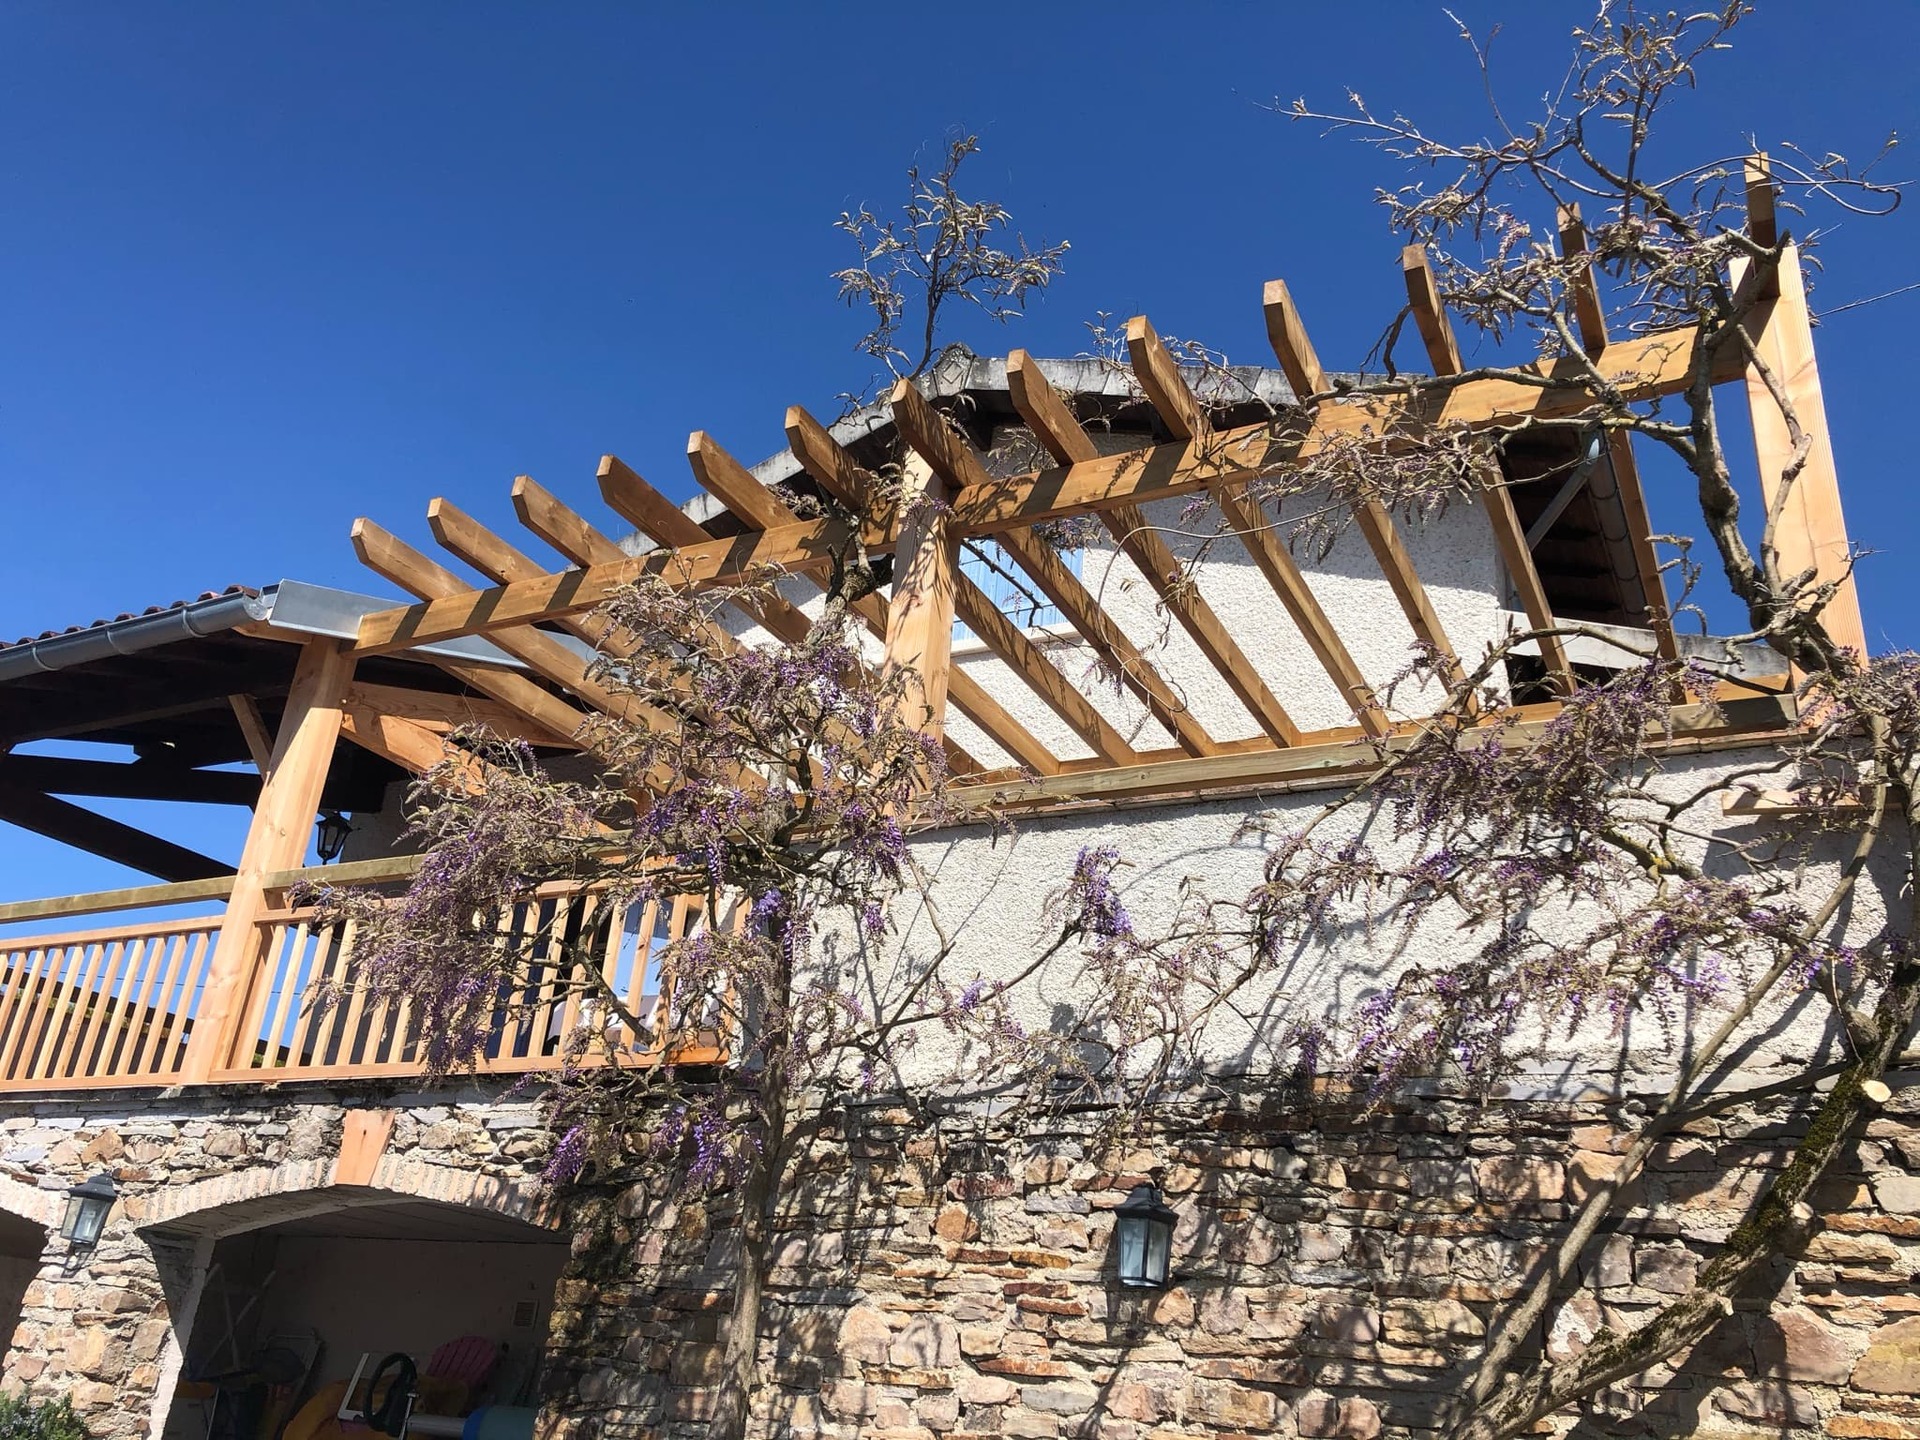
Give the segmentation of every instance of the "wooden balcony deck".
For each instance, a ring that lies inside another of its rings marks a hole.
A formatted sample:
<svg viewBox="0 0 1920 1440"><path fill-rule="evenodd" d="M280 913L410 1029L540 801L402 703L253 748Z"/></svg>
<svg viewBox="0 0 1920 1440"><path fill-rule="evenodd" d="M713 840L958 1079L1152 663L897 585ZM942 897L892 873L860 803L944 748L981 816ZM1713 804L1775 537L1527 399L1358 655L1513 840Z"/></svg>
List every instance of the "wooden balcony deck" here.
<svg viewBox="0 0 1920 1440"><path fill-rule="evenodd" d="M258 914L245 952L255 958L226 1004L213 1004L214 957L227 916L215 915L173 920L139 919L113 926L0 939L0 1093L211 1083L265 1083L411 1077L426 1072L423 1026L409 999L378 996L356 978L358 955L352 926L318 924L312 908L284 905ZM603 978L637 1018L660 1014L656 957L660 949L701 923L693 901L628 906L610 915L602 895L575 886L540 889L514 906L503 929L503 943L533 944L537 956L514 987L501 993L481 1073L510 1074L560 1069L568 1035L589 1028L626 1062L655 1063L664 1053L660 1035L629 1033L612 1014L597 1014L566 957L586 945ZM205 901L207 881L0 907L0 916L35 907L67 915ZM360 881L401 878L413 867L409 858L270 875L268 892L283 894L301 879ZM201 1038L211 1057L204 1075L193 1074L194 1039L203 1014L233 1016L224 1033ZM720 1058L711 1043L676 1046L674 1059L698 1064Z"/></svg>

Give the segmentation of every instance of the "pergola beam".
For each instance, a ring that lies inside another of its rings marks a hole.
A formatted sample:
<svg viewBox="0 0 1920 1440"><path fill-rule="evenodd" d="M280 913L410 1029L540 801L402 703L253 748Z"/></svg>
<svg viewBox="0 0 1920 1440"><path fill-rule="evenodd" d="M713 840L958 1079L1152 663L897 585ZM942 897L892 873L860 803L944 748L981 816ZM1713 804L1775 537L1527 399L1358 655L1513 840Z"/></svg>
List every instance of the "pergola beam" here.
<svg viewBox="0 0 1920 1440"><path fill-rule="evenodd" d="M1652 537L1652 523L1629 432L1609 428L1605 433L1606 452L1639 579L1644 611L1662 657L1671 662L1679 658L1658 555ZM1567 281L1582 349L1589 359L1597 361L1606 353L1610 340L1591 258L1589 237L1577 203L1557 211L1557 226L1562 257L1582 259ZM1530 532L1528 546L1538 543Z"/></svg>
<svg viewBox="0 0 1920 1440"><path fill-rule="evenodd" d="M589 676L589 663L552 636L526 625L494 631L491 637L500 648L595 709L619 719L665 731L678 728L679 720L631 696L614 694ZM353 527L353 541L363 563L394 584L424 598L439 598L464 592L466 587L459 577L364 517ZM648 785L664 790L673 783L672 774L659 765L646 778Z"/></svg>
<svg viewBox="0 0 1920 1440"><path fill-rule="evenodd" d="M1268 281L1263 292L1263 311L1269 342L1299 404L1306 406L1330 389L1326 375L1292 299L1289 288L1282 279Z"/></svg>
<svg viewBox="0 0 1920 1440"><path fill-rule="evenodd" d="M710 534L635 472L611 455L602 458L600 480L603 498L653 542L668 549L713 542ZM743 602L739 608L777 639L786 644L798 644L811 630L811 621L799 607L777 593L766 593L749 603ZM584 563L600 563L576 556Z"/></svg>
<svg viewBox="0 0 1920 1440"><path fill-rule="evenodd" d="M1390 728L1376 696L1258 502L1249 494L1247 480L1215 479L1207 486L1238 539L1265 576L1324 669L1368 735L1382 738ZM1136 378L1162 421L1175 436L1204 450L1210 442L1211 430L1205 411L1179 374L1179 368L1145 316L1136 317L1127 324L1127 343Z"/></svg>
<svg viewBox="0 0 1920 1440"><path fill-rule="evenodd" d="M1115 678L1133 692L1186 753L1198 755L1219 753L1219 747L1192 714L1185 701L1138 648L1117 627L1059 556L1028 528L1014 528L994 536L1006 553L1035 583ZM907 386L904 396L897 389L894 410L896 427L951 491L959 492L993 483L972 444L949 428L916 391Z"/></svg>
<svg viewBox="0 0 1920 1440"><path fill-rule="evenodd" d="M442 497L429 503L428 523L438 542L447 550L498 584L537 578L544 573L542 566ZM600 615L571 615L558 620L561 628L616 659L631 659L638 647L618 637L611 621Z"/></svg>
<svg viewBox="0 0 1920 1440"><path fill-rule="evenodd" d="M1503 477L1489 457L1482 475L1482 491L1496 545L1532 628L1540 633L1537 641L1551 683L1563 694L1571 694L1574 679L1560 636L1549 633L1556 625L1545 590Z"/></svg>
<svg viewBox="0 0 1920 1440"><path fill-rule="evenodd" d="M197 769L175 763L142 760L125 763L25 754L0 754L0 784L54 795L123 798L173 802L251 806L257 801L261 782L258 776L233 771Z"/></svg>
<svg viewBox="0 0 1920 1440"><path fill-rule="evenodd" d="M366 750L415 775L423 775L446 762L452 762L452 770L465 793L476 796L485 792L489 767L481 759L453 745L445 736L418 724L365 705L347 705L343 717L342 734Z"/></svg>
<svg viewBox="0 0 1920 1440"><path fill-rule="evenodd" d="M1567 276L1566 284L1582 349L1589 357L1596 358L1603 354L1609 341L1604 312L1592 266L1588 236L1578 203L1558 208L1556 220L1562 258L1575 263Z"/></svg>
<svg viewBox="0 0 1920 1440"><path fill-rule="evenodd" d="M697 482L732 513L750 526L768 530L792 523L795 517L790 505L703 431L694 431L688 440L688 458ZM888 638L889 609L873 594L853 598L849 608L884 644ZM941 737L951 769L957 774L984 769L942 730ZM813 622L795 607L805 636Z"/></svg>
<svg viewBox="0 0 1920 1440"><path fill-rule="evenodd" d="M70 802L0 779L0 820L169 882L201 880L233 873L232 866Z"/></svg>
<svg viewBox="0 0 1920 1440"><path fill-rule="evenodd" d="M835 500L870 526L875 524L876 490L871 475L800 406L787 410L786 427L791 451L804 470ZM949 662L948 699L1022 767L1044 776L1060 772L1060 761L966 670ZM962 619L983 603L964 576L957 576L955 606ZM887 629L884 609L879 611L880 623L875 627L875 607L861 607L859 614L885 642Z"/></svg>
<svg viewBox="0 0 1920 1440"><path fill-rule="evenodd" d="M1138 506L1120 505L1101 512L1102 521L1119 546L1150 583L1164 606L1173 614L1253 718L1277 745L1298 744L1299 731L1200 591L1193 578ZM1027 351L1015 350L1006 362L1009 389L1014 405L1041 444L1056 461L1066 466L1098 457L1098 449Z"/></svg>
<svg viewBox="0 0 1920 1440"><path fill-rule="evenodd" d="M1133 748L1075 685L1045 656L1020 627L1014 625L979 587L956 569L951 581L954 607L960 619L1099 755L1113 763L1132 763L1119 757L1136 755ZM942 534L948 527L945 493L966 484L984 483L984 473L968 445L955 434L909 382L902 380L891 394L890 404L897 432L909 448L923 461L937 486ZM902 577L896 571L895 585L897 598ZM890 625L890 656L895 628ZM909 583L920 584L909 570Z"/></svg>
<svg viewBox="0 0 1920 1440"><path fill-rule="evenodd" d="M1402 268L1410 306L1435 376L1458 375L1462 369L1460 353L1425 248L1417 244L1405 246L1402 253Z"/></svg>
<svg viewBox="0 0 1920 1440"><path fill-rule="evenodd" d="M459 588L430 601L363 616L353 652L357 656L389 653L464 635L488 635L595 609L623 588L655 576L679 585L708 587L738 584L763 568L805 569L829 563L833 552L849 538L844 526L833 520L799 522L776 532L759 532L638 556L485 589Z"/></svg>
<svg viewBox="0 0 1920 1440"><path fill-rule="evenodd" d="M347 708L369 710L401 719L432 732L444 734L466 726L484 726L500 737L518 739L539 747L579 750L582 742L575 738L558 736L543 727L530 725L525 715L508 705L471 696L356 682L347 690Z"/></svg>

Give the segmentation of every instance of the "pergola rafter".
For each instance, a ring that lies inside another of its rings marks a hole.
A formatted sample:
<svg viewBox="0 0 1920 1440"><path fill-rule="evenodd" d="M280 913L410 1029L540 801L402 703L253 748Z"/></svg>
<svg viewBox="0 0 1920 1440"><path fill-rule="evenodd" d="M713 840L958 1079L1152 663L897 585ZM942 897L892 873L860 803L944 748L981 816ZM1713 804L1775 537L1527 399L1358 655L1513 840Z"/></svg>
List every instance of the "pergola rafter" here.
<svg viewBox="0 0 1920 1440"><path fill-rule="evenodd" d="M1445 661L1452 681L1457 684L1463 679L1458 659L1389 511L1372 495L1362 495L1354 500L1355 523L1380 567L1415 635ZM1317 409L1318 398L1328 393L1331 387L1284 281L1276 280L1268 284L1263 301L1270 343L1296 397Z"/></svg>
<svg viewBox="0 0 1920 1440"><path fill-rule="evenodd" d="M1363 730L1374 738L1384 737L1391 729L1377 698L1257 498L1250 491L1250 480L1221 475L1209 481L1206 487L1237 538L1267 579L1322 666L1346 700ZM1137 316L1127 324L1127 343L1135 377L1163 424L1174 436L1205 448L1214 432L1204 408L1182 379L1179 367L1145 316Z"/></svg>
<svg viewBox="0 0 1920 1440"><path fill-rule="evenodd" d="M1123 553L1127 555L1259 725L1278 746L1298 744L1299 730L1200 591L1194 578L1138 507L1125 503L1101 512L1101 520ZM1006 362L1011 401L1039 442L1058 463L1068 466L1099 457L1098 447L1073 414L1068 402L1054 389L1025 350L1015 350Z"/></svg>

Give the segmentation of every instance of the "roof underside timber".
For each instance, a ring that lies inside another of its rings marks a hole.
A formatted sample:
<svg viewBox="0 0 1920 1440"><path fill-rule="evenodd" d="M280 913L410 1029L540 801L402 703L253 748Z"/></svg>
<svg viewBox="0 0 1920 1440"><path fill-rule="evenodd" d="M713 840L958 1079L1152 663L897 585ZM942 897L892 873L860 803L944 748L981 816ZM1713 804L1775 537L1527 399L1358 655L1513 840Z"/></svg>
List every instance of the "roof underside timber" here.
<svg viewBox="0 0 1920 1440"><path fill-rule="evenodd" d="M301 643L320 634L345 638L362 614L381 607L373 598L286 581L260 590L241 586L0 646L0 819L172 882L230 874L234 863L186 849L75 801L110 799L253 806L260 794L262 761L279 731ZM464 718L498 724L501 715L479 692L424 656L396 654L357 666L356 694L434 720L442 730ZM349 739L337 745L321 799L324 808L362 812L382 809L390 785L409 777L408 767ZM512 674L518 665L489 646L466 643L446 655Z"/></svg>

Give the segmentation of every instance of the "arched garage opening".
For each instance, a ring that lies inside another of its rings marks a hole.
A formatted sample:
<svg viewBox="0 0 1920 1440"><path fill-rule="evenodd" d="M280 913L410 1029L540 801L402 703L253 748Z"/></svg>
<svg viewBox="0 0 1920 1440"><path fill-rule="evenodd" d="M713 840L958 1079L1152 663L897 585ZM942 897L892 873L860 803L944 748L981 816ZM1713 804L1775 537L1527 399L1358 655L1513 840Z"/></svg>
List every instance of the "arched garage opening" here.
<svg viewBox="0 0 1920 1440"><path fill-rule="evenodd" d="M482 1406L538 1405L540 1364L554 1292L568 1254L567 1236L506 1213L401 1194L339 1189L235 1208L211 1243L191 1326L163 1432L167 1440L281 1434L321 1440L352 1433L327 1422L362 1357L406 1353L422 1377L419 1413L460 1417Z"/></svg>
<svg viewBox="0 0 1920 1440"><path fill-rule="evenodd" d="M38 1273L48 1232L42 1225L0 1208L0 1358L4 1358L20 1321L26 1292Z"/></svg>

